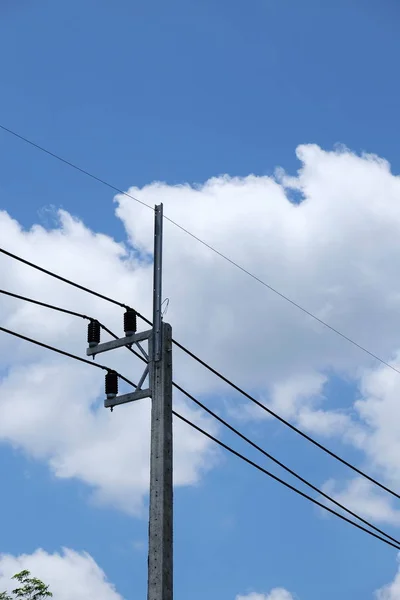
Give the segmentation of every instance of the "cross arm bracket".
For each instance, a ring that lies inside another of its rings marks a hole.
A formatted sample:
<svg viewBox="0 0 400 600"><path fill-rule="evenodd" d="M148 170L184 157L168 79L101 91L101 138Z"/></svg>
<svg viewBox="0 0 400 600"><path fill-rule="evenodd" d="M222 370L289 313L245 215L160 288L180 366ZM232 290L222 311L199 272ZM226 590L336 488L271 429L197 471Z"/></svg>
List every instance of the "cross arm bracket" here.
<svg viewBox="0 0 400 600"><path fill-rule="evenodd" d="M124 337L116 340L112 340L108 342L102 343L92 347L87 348L86 352L87 356L94 356L97 354L109 351L120 347L129 346L149 339L152 334L152 330L141 332L133 335Z"/></svg>

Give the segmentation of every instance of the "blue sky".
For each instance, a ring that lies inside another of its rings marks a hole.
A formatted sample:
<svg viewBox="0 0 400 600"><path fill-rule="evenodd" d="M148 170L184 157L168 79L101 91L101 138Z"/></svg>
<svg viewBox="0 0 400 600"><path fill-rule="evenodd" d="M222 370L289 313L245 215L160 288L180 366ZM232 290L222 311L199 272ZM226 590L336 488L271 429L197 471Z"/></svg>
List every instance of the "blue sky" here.
<svg viewBox="0 0 400 600"><path fill-rule="evenodd" d="M397 134L399 126L397 60L400 50L397 24L400 8L393 0L314 1L276 0L233 1L183 0L137 2L93 0L47 1L8 0L0 6L0 37L1 67L0 122L123 189L162 181L169 185L202 183L215 176L271 175L279 164L292 174L301 165L294 152L299 144L315 143L328 151L342 143L355 152L373 152L390 161L395 174L400 169ZM257 591L267 594L273 587L285 587L303 600L364 599L393 578L396 569L395 552L332 518L323 519L317 510L230 456L226 457L195 486L177 488L175 544L176 598L234 600L236 595ZM39 547L54 553L64 546L89 552L127 600L146 596L146 520L128 516L114 508L93 506L87 486L83 482L53 477L46 465L4 442L0 447L0 474L4 491L0 501L1 553L29 554ZM50 230L54 225L54 210L60 207L82 219L89 228L125 241L123 223L114 216L113 192L0 131L0 206L27 229L37 222ZM244 425L248 431L286 461L317 481L343 476L343 470L280 426L264 422ZM331 377L326 392L332 407L355 396L354 382ZM363 461L358 451L336 439L328 443L353 461ZM265 294L265 290L255 287L254 293ZM214 408L220 399L212 398Z"/></svg>

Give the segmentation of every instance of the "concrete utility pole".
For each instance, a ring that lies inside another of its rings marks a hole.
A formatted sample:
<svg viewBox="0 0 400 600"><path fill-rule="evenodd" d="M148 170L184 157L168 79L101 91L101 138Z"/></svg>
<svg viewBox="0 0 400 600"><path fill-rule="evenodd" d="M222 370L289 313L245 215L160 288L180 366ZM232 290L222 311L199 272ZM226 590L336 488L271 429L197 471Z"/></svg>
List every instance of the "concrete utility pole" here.
<svg viewBox="0 0 400 600"><path fill-rule="evenodd" d="M150 385L152 392L151 438L149 544L148 573L148 600L172 600L173 596L173 481L172 476L173 466L172 413L172 331L170 325L162 322L161 306L162 300L162 241L163 209L161 205L156 207L155 214L154 258L153 321L153 335L149 345L151 361L150 366Z"/></svg>
<svg viewBox="0 0 400 600"><path fill-rule="evenodd" d="M109 408L147 397L152 398L151 423L150 491L148 578L148 600L173 600L173 447L172 424L172 330L170 325L162 322L162 246L163 224L163 204L155 206L154 251L153 320L153 328L147 332L136 333L136 316L132 310L125 313L125 337L120 339L100 344L99 337L89 335L94 323L89 324L89 330L87 355L92 356L118 347L136 345L147 361L146 367L135 391L124 395L118 395L117 381L111 372L106 377L106 394L105 407ZM148 339L148 354L140 343ZM149 377L149 386L143 390L143 384Z"/></svg>

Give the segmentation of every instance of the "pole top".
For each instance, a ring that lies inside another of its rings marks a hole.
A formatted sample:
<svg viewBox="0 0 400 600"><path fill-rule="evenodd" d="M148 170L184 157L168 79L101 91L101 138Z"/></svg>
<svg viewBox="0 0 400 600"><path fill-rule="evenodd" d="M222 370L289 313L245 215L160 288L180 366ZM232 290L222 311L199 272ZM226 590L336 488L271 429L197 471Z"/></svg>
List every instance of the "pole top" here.
<svg viewBox="0 0 400 600"><path fill-rule="evenodd" d="M154 355L153 359L158 362L161 358L162 336L162 262L163 240L163 204L155 205L154 240L154 266L153 305L153 324L154 346Z"/></svg>

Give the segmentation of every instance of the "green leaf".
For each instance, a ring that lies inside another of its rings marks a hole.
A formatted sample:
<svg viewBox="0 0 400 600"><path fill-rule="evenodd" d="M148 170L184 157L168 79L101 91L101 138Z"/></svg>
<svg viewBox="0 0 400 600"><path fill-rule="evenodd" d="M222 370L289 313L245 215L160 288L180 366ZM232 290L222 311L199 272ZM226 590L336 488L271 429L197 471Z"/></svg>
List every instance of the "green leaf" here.
<svg viewBox="0 0 400 600"><path fill-rule="evenodd" d="M52 597L52 594L49 590L49 586L45 585L42 581L34 577L31 578L28 569L14 575L13 579L17 580L22 586L13 590L13 594L15 598L23 600L43 600ZM14 600L7 596L2 597L0 594L0 600Z"/></svg>

